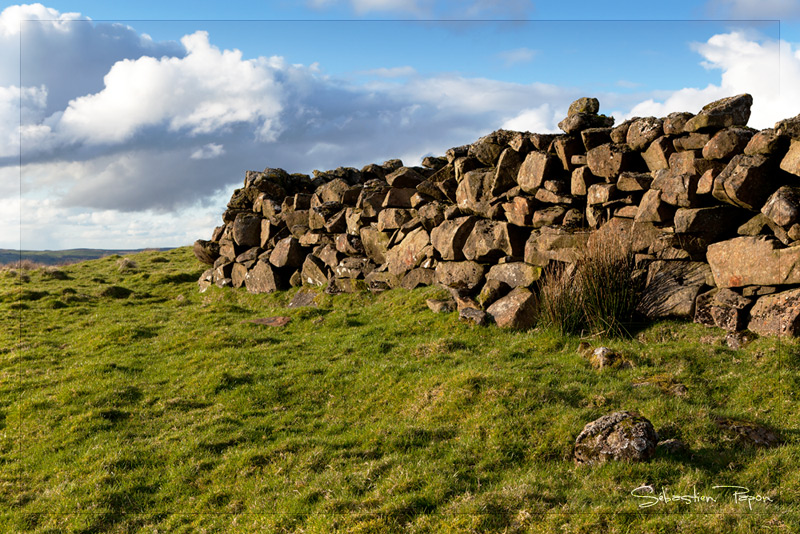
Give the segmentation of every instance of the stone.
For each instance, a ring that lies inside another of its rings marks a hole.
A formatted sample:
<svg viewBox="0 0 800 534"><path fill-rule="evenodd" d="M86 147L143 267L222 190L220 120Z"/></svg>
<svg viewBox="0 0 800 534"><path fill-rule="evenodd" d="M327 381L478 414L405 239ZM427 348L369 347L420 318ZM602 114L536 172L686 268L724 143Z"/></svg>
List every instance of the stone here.
<svg viewBox="0 0 800 534"><path fill-rule="evenodd" d="M534 213L537 202L533 199L521 196L515 196L510 202L501 204L506 218L510 224L522 227L527 226L532 226Z"/></svg>
<svg viewBox="0 0 800 534"><path fill-rule="evenodd" d="M714 169L719 172L726 166L724 161L711 160L702 158L701 151L697 150L688 150L671 154L669 160L670 170L677 174L687 174L699 176L709 169Z"/></svg>
<svg viewBox="0 0 800 534"><path fill-rule="evenodd" d="M593 175L607 179L611 179L616 178L622 171L638 171L643 165L641 155L634 151L624 144L616 144L610 143L592 149L587 152L587 164Z"/></svg>
<svg viewBox="0 0 800 534"><path fill-rule="evenodd" d="M540 202L552 204L565 204L569 205L573 203L574 198L566 194L559 194L546 188L539 188L533 197Z"/></svg>
<svg viewBox="0 0 800 534"><path fill-rule="evenodd" d="M800 284L800 247L779 248L779 243L769 236L744 236L708 245L707 259L714 277L715 285L720 288L729 287L741 287L751 285L777 285Z"/></svg>
<svg viewBox="0 0 800 534"><path fill-rule="evenodd" d="M680 261L658 261L650 262L646 284L640 301L636 309L649 318L670 317L694 317L695 307L695 300L703 287L712 284L711 271L706 263L702 262Z"/></svg>
<svg viewBox="0 0 800 534"><path fill-rule="evenodd" d="M627 193L634 192L646 192L650 187L653 179L651 173L626 172L622 172L616 182L616 186L619 191Z"/></svg>
<svg viewBox="0 0 800 534"><path fill-rule="evenodd" d="M382 232L388 230L394 230L399 228L412 219L412 213L410 210L397 208L388 208L381 211L378 216L378 224L377 229Z"/></svg>
<svg viewBox="0 0 800 534"><path fill-rule="evenodd" d="M737 154L742 152L747 145L754 134L753 130L742 128L733 127L721 130L714 135L702 149L703 158L710 159L728 159Z"/></svg>
<svg viewBox="0 0 800 534"><path fill-rule="evenodd" d="M695 207L697 203L696 193L699 180L699 176L695 174L679 174L673 169L656 171L651 185L651 190L657 190L661 192L660 199L669 204L680 207Z"/></svg>
<svg viewBox="0 0 800 534"><path fill-rule="evenodd" d="M675 207L661 200L662 192L656 189L646 191L639 205L637 213L634 219L637 222L642 222L663 223L670 222L674 216L676 209Z"/></svg>
<svg viewBox="0 0 800 534"><path fill-rule="evenodd" d="M733 229L737 227L742 223L743 215L741 211L731 206L714 206L705 208L678 208L674 216L674 224L675 232L681 234L693 234L701 237L708 242L712 242L733 233Z"/></svg>
<svg viewBox="0 0 800 534"><path fill-rule="evenodd" d="M753 101L752 96L748 94L743 94L721 99L706 105L702 109L696 116L686 122L683 129L688 132L692 132L705 129L718 128L725 128L733 126L746 126L750 116L751 108Z"/></svg>
<svg viewBox="0 0 800 534"><path fill-rule="evenodd" d="M413 188L392 188L387 190L380 207L382 208L411 208L413 205L413 199L417 193L417 190Z"/></svg>
<svg viewBox="0 0 800 534"><path fill-rule="evenodd" d="M587 197L587 204L591 205L602 204L611 200L617 196L617 189L615 184L601 183L592 185L588 188Z"/></svg>
<svg viewBox="0 0 800 534"><path fill-rule="evenodd" d="M435 273L433 269L419 268L415 268L406 273L403 277L400 283L400 286L408 290L412 290L418 287L432 285L435 280Z"/></svg>
<svg viewBox="0 0 800 534"><path fill-rule="evenodd" d="M419 227L408 234L399 244L388 250L386 254L386 262L388 271L393 274L398 276L418 266L426 256L426 252L430 244L429 234L421 227Z"/></svg>
<svg viewBox="0 0 800 534"><path fill-rule="evenodd" d="M429 232L444 222L444 210L443 205L438 202L432 202L420 207L417 211L417 215L420 220L423 227Z"/></svg>
<svg viewBox="0 0 800 534"><path fill-rule="evenodd" d="M502 222L487 220L478 220L474 225L472 230L464 245L463 250L464 257L468 260L482 262L494 261L504 256L521 257L523 253L526 236L518 227Z"/></svg>
<svg viewBox="0 0 800 534"><path fill-rule="evenodd" d="M463 249L466 242L477 220L475 217L467 216L445 221L431 231L431 242L443 260L454 261L459 261L464 258Z"/></svg>
<svg viewBox="0 0 800 534"><path fill-rule="evenodd" d="M769 197L760 212L777 225L786 228L800 221L800 187L782 186Z"/></svg>
<svg viewBox="0 0 800 534"><path fill-rule="evenodd" d="M789 145L789 140L786 136L779 134L774 128L768 128L755 133L743 150L744 155L753 155L760 154L765 155L780 154L785 153Z"/></svg>
<svg viewBox="0 0 800 534"><path fill-rule="evenodd" d="M475 289L483 282L485 270L483 266L475 262L470 261L452 262L448 261L438 262L435 271L435 282L446 287L459 290L471 291Z"/></svg>
<svg viewBox="0 0 800 534"><path fill-rule="evenodd" d="M310 288L300 288L295 294L287 306L289 308L314 307L314 308L318 307L317 300L318 293Z"/></svg>
<svg viewBox="0 0 800 534"><path fill-rule="evenodd" d="M290 236L278 241L269 257L269 263L278 268L289 267L300 267L305 259L305 254L298 240Z"/></svg>
<svg viewBox="0 0 800 534"><path fill-rule="evenodd" d="M258 214L242 212L237 215L233 223L233 230L232 234L233 240L239 246L248 248L260 245L261 229L261 218Z"/></svg>
<svg viewBox="0 0 800 534"><path fill-rule="evenodd" d="M366 256L375 263L379 265L385 263L391 237L391 234L377 230L377 226L362 227L359 234Z"/></svg>
<svg viewBox="0 0 800 534"><path fill-rule="evenodd" d="M654 140L642 154L645 163L650 171L654 171L669 168L669 159L671 155L675 151L671 140L664 136Z"/></svg>
<svg viewBox="0 0 800 534"><path fill-rule="evenodd" d="M792 118L784 119L776 123L774 128L777 134L791 138L796 140L800 140L800 114Z"/></svg>
<svg viewBox="0 0 800 534"><path fill-rule="evenodd" d="M302 281L304 285L308 285L323 286L328 283L328 269L323 261L317 257L309 253L306 257L301 270Z"/></svg>
<svg viewBox="0 0 800 534"><path fill-rule="evenodd" d="M713 134L707 133L694 132L674 139L673 141L673 145L676 151L689 151L702 150L705 145L709 142Z"/></svg>
<svg viewBox="0 0 800 534"><path fill-rule="evenodd" d="M646 117L634 120L629 127L626 136L626 142L629 147L637 151L642 151L651 143L663 135L663 120L655 117Z"/></svg>
<svg viewBox="0 0 800 534"><path fill-rule="evenodd" d="M336 178L322 185L316 189L315 194L318 196L322 203L327 202L334 202L344 204L344 197L351 186L344 180L340 178ZM310 205L305 207L305 209L309 209ZM294 203L294 197L291 202Z"/></svg>
<svg viewBox="0 0 800 534"><path fill-rule="evenodd" d="M741 446L759 448L769 448L777 446L783 443L783 440L777 432L764 426L756 424L751 422L722 417L715 417L713 421L722 434L724 439L735 442Z"/></svg>
<svg viewBox="0 0 800 534"><path fill-rule="evenodd" d="M586 425L576 439L573 455L576 464L595 465L611 461L639 462L651 459L655 454L658 438L652 423L645 418L634 412L620 411L602 417Z"/></svg>
<svg viewBox="0 0 800 534"><path fill-rule="evenodd" d="M495 165L504 147L493 138L491 133L490 135L480 139L474 143L469 148L468 155L475 158L484 165L490 167Z"/></svg>
<svg viewBox="0 0 800 534"><path fill-rule="evenodd" d="M248 271L248 267L243 264L239 263L234 263L232 268L231 275L231 283L232 287L237 288L241 288L244 284L246 275Z"/></svg>
<svg viewBox="0 0 800 534"><path fill-rule="evenodd" d="M387 272L382 272L377 270L369 273L365 278L365 282L370 292L377 293L400 286L400 281L397 276Z"/></svg>
<svg viewBox="0 0 800 534"><path fill-rule="evenodd" d="M268 262L259 260L251 270L246 273L244 283L249 293L270 293L276 291L281 288L280 278L275 270Z"/></svg>
<svg viewBox="0 0 800 534"><path fill-rule="evenodd" d="M493 196L497 196L509 190L517 185L517 178L523 159L517 151L511 148L506 148L499 156L495 173L491 186L490 193Z"/></svg>
<svg viewBox="0 0 800 534"><path fill-rule="evenodd" d="M536 210L533 215L532 222L532 226L535 228L539 228L543 226L552 226L560 224L566 213L566 207L556 205L544 209Z"/></svg>
<svg viewBox="0 0 800 534"><path fill-rule="evenodd" d="M526 287L530 287L541 277L542 271L541 267L521 262L510 262L501 264L493 265L486 276L486 281L497 281L502 282L511 288Z"/></svg>
<svg viewBox="0 0 800 534"><path fill-rule="evenodd" d="M607 127L605 128L590 128L581 131L581 136L584 146L587 151L598 146L611 142L611 134L612 128Z"/></svg>
<svg viewBox="0 0 800 534"><path fill-rule="evenodd" d="M487 326L489 323L489 317L487 313L480 309L469 307L464 307L459 310L459 318L461 321L474 323L478 326Z"/></svg>
<svg viewBox="0 0 800 534"><path fill-rule="evenodd" d="M768 335L800 337L800 287L774 294L762 296L756 302L750 312L750 318L747 329L760 335Z"/></svg>
<svg viewBox="0 0 800 534"><path fill-rule="evenodd" d="M571 177L570 191L573 196L583 196L587 195L590 186L603 180L602 179L592 174L588 166L580 166L573 170Z"/></svg>
<svg viewBox="0 0 800 534"><path fill-rule="evenodd" d="M614 118L599 114L578 112L568 115L565 119L558 123L558 127L567 134L579 133L584 130L592 128L602 128L614 126Z"/></svg>
<svg viewBox="0 0 800 534"><path fill-rule="evenodd" d="M719 173L716 169L708 169L703 173L698 181L696 191L697 195L707 195L713 191L713 185L715 180Z"/></svg>
<svg viewBox="0 0 800 534"><path fill-rule="evenodd" d="M426 304L430 310L436 313L448 313L452 312L456 310L456 302L452 299L427 299Z"/></svg>
<svg viewBox="0 0 800 534"><path fill-rule="evenodd" d="M686 122L693 118L694 114L687 112L672 112L664 119L663 126L663 130L666 135L678 135L684 133L684 129Z"/></svg>
<svg viewBox="0 0 800 534"><path fill-rule="evenodd" d="M536 151L528 154L520 167L517 178L517 182L523 191L530 193L535 193L538 188L541 187L546 178L558 176L561 172L561 167L557 158L549 154L542 152Z"/></svg>
<svg viewBox="0 0 800 534"><path fill-rule="evenodd" d="M414 188L419 184L425 180L425 177L412 168L406 167L401 167L386 176L385 181L393 188Z"/></svg>
<svg viewBox="0 0 800 534"><path fill-rule="evenodd" d="M599 111L599 102L597 98L589 97L582 97L572 102L568 109L568 116L582 113L589 114L597 114Z"/></svg>
<svg viewBox="0 0 800 534"><path fill-rule="evenodd" d="M560 160L563 170L571 172L576 167L572 162L573 156L582 154L584 151L584 146L582 141L579 137L571 135L557 136L552 143L552 149Z"/></svg>
<svg viewBox="0 0 800 534"><path fill-rule="evenodd" d="M780 169L797 176L800 176L800 139L793 139L788 152L781 161L780 165Z"/></svg>
<svg viewBox="0 0 800 534"><path fill-rule="evenodd" d="M495 174L492 170L479 169L467 172L463 179L458 185L456 192L456 203L462 212L481 215L487 210L488 203L484 193L488 193L488 187Z"/></svg>
<svg viewBox="0 0 800 534"><path fill-rule="evenodd" d="M586 246L590 233L585 231L572 233L564 231L559 233L545 234L533 234L526 243L524 254L524 261L530 264L543 267L548 266L551 261L556 261L568 263L575 263L581 256L581 252Z"/></svg>
<svg viewBox="0 0 800 534"><path fill-rule="evenodd" d="M375 265L366 258L352 257L344 257L338 264L333 267L333 274L338 278L347 278L362 279L375 269Z"/></svg>
<svg viewBox="0 0 800 534"><path fill-rule="evenodd" d="M196 258L202 263L213 265L216 259L220 257L220 247L218 242L202 240L196 240L193 246L193 252Z"/></svg>
<svg viewBox="0 0 800 534"><path fill-rule="evenodd" d="M486 312L500 328L513 329L527 329L533 327L536 321L537 315L537 300L534 294L528 289L521 287L517 287L504 297L496 301L487 308Z"/></svg>
<svg viewBox="0 0 800 534"><path fill-rule="evenodd" d="M344 207L341 203L335 202L325 202L311 209L308 213L308 227L313 230L327 229L328 224L335 221L336 217L341 214L342 218L339 224L342 226L341 231L346 230L346 221L343 216Z"/></svg>
<svg viewBox="0 0 800 534"><path fill-rule="evenodd" d="M634 117L621 123L612 129L610 133L611 141L613 143L626 143L627 133L629 128L633 122L640 117Z"/></svg>

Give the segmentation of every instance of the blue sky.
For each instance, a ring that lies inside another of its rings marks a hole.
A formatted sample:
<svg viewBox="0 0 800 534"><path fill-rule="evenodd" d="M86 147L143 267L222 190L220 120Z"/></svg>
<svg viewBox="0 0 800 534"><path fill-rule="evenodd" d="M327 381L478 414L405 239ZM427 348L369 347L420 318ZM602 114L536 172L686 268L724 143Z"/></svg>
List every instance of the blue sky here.
<svg viewBox="0 0 800 534"><path fill-rule="evenodd" d="M36 249L180 246L210 235L233 189L241 184L245 170L281 166L292 172L362 165L398 156L413 166L426 154L438 154L499 128L553 132L571 100L581 96L598 96L602 111L621 121L630 116L663 115L673 111L697 111L705 102L747 91L756 98L750 124L761 129L800 112L800 0L710 0L706 2L545 2L522 0L374 0L109 2L96 0L23 5L0 4L0 47L4 50L0 62L0 248Z"/></svg>

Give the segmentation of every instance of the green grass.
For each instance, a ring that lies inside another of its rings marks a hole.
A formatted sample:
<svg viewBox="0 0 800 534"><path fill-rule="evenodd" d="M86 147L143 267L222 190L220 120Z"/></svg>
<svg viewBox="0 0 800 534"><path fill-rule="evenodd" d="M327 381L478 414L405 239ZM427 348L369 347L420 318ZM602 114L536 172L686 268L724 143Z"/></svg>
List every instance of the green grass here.
<svg viewBox="0 0 800 534"><path fill-rule="evenodd" d="M800 526L800 447L798 401L800 342L762 338L737 352L723 346L724 332L677 322L661 322L644 329L634 339L590 340L619 351L636 364L632 369L594 371L576 349L581 339L543 330L511 332L459 323L456 314L433 315L424 299L439 296L437 289L320 297L320 308L286 309L295 290L265 296L214 287L200 294L195 283L202 269L188 248L134 255L135 268L110 257L51 270L0 271L0 531L5 532L663 532L796 532ZM672 456L660 452L650 463L576 467L570 460L574 440L586 422L619 409L635 410L651 420L663 439L681 438L691 452ZM714 415L747 420L779 430L787 443L774 449L746 448L720 434ZM721 497L718 503L666 503L643 510L629 492L644 483L684 495L696 491ZM748 506L714 492L712 485L742 485L775 501ZM287 327L275 328L247 323L250 318L290 315ZM686 395L670 394L674 382L687 386Z"/></svg>

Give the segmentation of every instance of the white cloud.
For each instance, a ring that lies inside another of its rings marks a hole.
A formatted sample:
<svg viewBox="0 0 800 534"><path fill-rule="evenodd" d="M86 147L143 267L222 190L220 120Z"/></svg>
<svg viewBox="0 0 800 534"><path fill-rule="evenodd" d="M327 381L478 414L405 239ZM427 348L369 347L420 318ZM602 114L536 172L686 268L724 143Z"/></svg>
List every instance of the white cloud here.
<svg viewBox="0 0 800 534"><path fill-rule="evenodd" d="M507 67L512 66L516 64L530 62L534 58L537 53L537 51L524 47L503 51L497 54Z"/></svg>
<svg viewBox="0 0 800 534"><path fill-rule="evenodd" d="M711 84L704 88L685 88L663 96L657 100L649 99L635 106L627 116L664 115L670 112L683 110L697 113L706 103L725 97L742 93L750 93L754 99L749 125L758 128L771 127L776 121L800 113L800 101L797 97L800 92L800 51L794 50L790 43L767 40L760 42L749 39L741 32L713 35L707 42L695 44L694 48L703 58L703 66L709 69L722 71L719 85Z"/></svg>
<svg viewBox="0 0 800 534"><path fill-rule="evenodd" d="M215 143L209 143L193 152L190 157L192 159L212 159L224 155L225 151L223 145Z"/></svg>
<svg viewBox="0 0 800 534"><path fill-rule="evenodd" d="M279 84L273 74L275 59L243 60L240 51L222 51L209 44L207 32L197 32L183 38L182 42L187 51L186 57L157 59L149 57L117 62L104 78L105 88L98 93L78 98L70 102L59 122L58 129L67 138L95 143L124 142L146 127L167 124L170 131L184 130L193 135L213 133L240 122L259 122L259 135L268 140L274 139L279 130L277 119L282 109Z"/></svg>
<svg viewBox="0 0 800 534"><path fill-rule="evenodd" d="M483 20L500 19L521 20L528 19L533 9L533 0L307 0L306 4L315 9L331 9L338 5L345 5L358 16L364 16L374 13L398 13L424 19L449 20Z"/></svg>
<svg viewBox="0 0 800 534"><path fill-rule="evenodd" d="M364 74L384 78L399 78L413 76L417 74L416 70L410 66L401 66L399 67L384 68L372 69L364 72Z"/></svg>

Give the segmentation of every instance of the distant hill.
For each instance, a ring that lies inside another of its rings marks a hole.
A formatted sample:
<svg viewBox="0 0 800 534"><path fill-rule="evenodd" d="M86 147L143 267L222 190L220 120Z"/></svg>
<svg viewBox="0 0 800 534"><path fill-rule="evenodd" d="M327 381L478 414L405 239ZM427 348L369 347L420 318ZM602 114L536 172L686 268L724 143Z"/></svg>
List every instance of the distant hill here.
<svg viewBox="0 0 800 534"><path fill-rule="evenodd" d="M121 250L99 249L77 249L36 251L5 249L0 249L0 265L12 263L21 259L43 264L48 265L64 265L92 259L95 259L115 254L123 255L141 252L145 250L158 250L162 251L171 250L171 248L156 248Z"/></svg>

